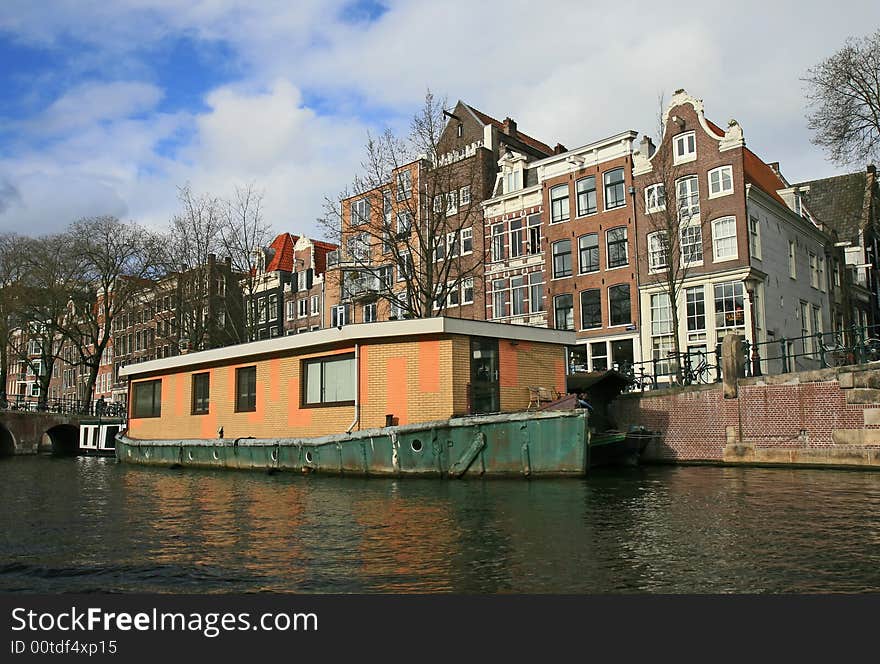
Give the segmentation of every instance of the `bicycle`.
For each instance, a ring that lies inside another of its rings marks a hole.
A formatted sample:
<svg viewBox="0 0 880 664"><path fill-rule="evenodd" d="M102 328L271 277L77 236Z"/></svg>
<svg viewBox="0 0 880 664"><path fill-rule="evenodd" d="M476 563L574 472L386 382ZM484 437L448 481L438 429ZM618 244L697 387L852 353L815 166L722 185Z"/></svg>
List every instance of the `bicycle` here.
<svg viewBox="0 0 880 664"><path fill-rule="evenodd" d="M698 384L709 384L715 382L715 378L714 371L717 366L709 364L704 355L696 365L686 366L682 368L683 376L683 382L685 385Z"/></svg>

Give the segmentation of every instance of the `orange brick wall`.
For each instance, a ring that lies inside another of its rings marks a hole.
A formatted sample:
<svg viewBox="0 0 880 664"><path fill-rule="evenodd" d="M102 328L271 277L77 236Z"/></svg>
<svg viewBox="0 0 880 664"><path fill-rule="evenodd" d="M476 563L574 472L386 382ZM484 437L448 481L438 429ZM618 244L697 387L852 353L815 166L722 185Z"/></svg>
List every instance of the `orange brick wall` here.
<svg viewBox="0 0 880 664"><path fill-rule="evenodd" d="M513 342L506 340L499 340L500 398L502 411L506 412L527 409L529 402L528 386L537 386L553 388L563 394L566 388L564 354L562 347L554 345L528 342Z"/></svg>
<svg viewBox="0 0 880 664"><path fill-rule="evenodd" d="M214 439L221 425L226 439L251 436L258 438L307 437L345 432L354 420L355 406L300 408L301 361L305 359L354 352L354 346L329 351L291 356L277 356L241 363L203 368L162 376L162 396L161 417L131 419L129 433L135 439ZM359 347L360 381L360 419L356 429L383 427L389 413L396 425L443 419L467 413L470 375L470 338L462 336L372 342ZM560 390L564 389L563 351L560 346L522 342L515 345L500 339L501 408L505 411L521 410L528 406L528 385L556 386ZM257 369L257 408L255 412L235 413L235 372L236 368L255 365ZM191 415L192 375L210 372L210 395L209 414ZM156 378L141 378L136 383Z"/></svg>

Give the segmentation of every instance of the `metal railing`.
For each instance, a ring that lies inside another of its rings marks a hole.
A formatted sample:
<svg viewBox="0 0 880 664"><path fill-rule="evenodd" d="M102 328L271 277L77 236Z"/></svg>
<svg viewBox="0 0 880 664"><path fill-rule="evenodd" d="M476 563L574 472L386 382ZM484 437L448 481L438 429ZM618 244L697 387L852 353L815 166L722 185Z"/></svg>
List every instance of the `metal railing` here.
<svg viewBox="0 0 880 664"><path fill-rule="evenodd" d="M863 364L880 360L880 325L870 325L863 327L855 326L834 332L818 333L753 344L744 341L743 350L746 361L746 374L752 376L782 373L839 366Z"/></svg>
<svg viewBox="0 0 880 664"><path fill-rule="evenodd" d="M38 413L75 414L112 418L126 418L126 406L122 403L99 400L87 401L70 398L50 399L42 401L37 397L18 395L8 395L5 400L0 399L0 410L7 411L18 411Z"/></svg>
<svg viewBox="0 0 880 664"><path fill-rule="evenodd" d="M746 376L770 375L866 363L880 361L880 324L863 327L854 327L833 332L811 334L752 344L743 340L743 358ZM698 350L679 353L669 352L646 361L616 365L615 369L633 378L627 391L642 391L674 386L718 383L722 380L721 342L712 350Z"/></svg>

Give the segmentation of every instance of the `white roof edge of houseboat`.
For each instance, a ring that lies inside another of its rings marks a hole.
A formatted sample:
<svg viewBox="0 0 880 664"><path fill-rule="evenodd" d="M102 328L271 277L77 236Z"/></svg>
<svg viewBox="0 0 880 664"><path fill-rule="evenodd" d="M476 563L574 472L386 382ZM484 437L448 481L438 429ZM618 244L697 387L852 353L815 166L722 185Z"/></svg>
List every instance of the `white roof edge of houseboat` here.
<svg viewBox="0 0 880 664"><path fill-rule="evenodd" d="M571 345L576 343L575 332L512 324L441 317L434 318L377 322L347 325L341 328L330 328L299 334L283 336L128 365L120 368L120 376L132 377L138 375L182 368L189 366L244 359L249 357L347 342L357 342L387 338L437 334L450 334L498 338L505 340Z"/></svg>

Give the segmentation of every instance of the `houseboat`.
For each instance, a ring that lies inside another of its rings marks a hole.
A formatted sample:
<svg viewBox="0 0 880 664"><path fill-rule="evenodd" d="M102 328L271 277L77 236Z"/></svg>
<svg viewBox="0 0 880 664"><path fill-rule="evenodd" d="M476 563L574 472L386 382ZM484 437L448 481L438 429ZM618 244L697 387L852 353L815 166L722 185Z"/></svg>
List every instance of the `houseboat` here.
<svg viewBox="0 0 880 664"><path fill-rule="evenodd" d="M559 392L565 391L565 348L576 340L572 332L440 317L353 325L276 338L130 365L119 372L129 380L129 416L126 430L117 436L116 454L121 462L152 465L239 468L365 475L455 477L470 476L584 476L590 464L588 413L582 409L529 413L530 387L541 385Z"/></svg>

